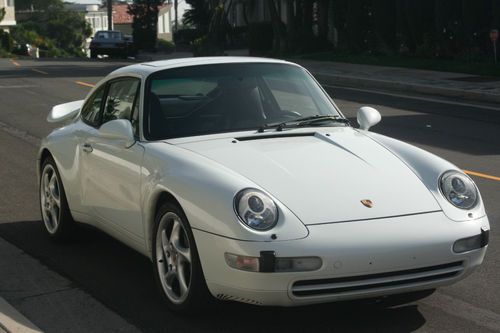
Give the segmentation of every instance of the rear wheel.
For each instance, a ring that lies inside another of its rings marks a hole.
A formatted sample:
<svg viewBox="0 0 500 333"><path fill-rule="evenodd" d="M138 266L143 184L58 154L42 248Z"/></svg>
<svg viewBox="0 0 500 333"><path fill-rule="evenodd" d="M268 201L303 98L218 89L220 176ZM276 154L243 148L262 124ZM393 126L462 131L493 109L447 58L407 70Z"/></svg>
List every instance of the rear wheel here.
<svg viewBox="0 0 500 333"><path fill-rule="evenodd" d="M98 55L96 51L92 50L90 50L90 58L95 59L96 59Z"/></svg>
<svg viewBox="0 0 500 333"><path fill-rule="evenodd" d="M54 240L60 241L68 239L74 226L74 222L69 209L63 185L56 165L52 157L47 157L42 164L40 183L40 205L42 218L47 234Z"/></svg>
<svg viewBox="0 0 500 333"><path fill-rule="evenodd" d="M177 205L168 202L162 205L157 214L154 235L153 253L155 278L164 299L168 307L173 310L188 313L196 312L206 306L212 298L206 285L193 235L187 219L182 211Z"/></svg>

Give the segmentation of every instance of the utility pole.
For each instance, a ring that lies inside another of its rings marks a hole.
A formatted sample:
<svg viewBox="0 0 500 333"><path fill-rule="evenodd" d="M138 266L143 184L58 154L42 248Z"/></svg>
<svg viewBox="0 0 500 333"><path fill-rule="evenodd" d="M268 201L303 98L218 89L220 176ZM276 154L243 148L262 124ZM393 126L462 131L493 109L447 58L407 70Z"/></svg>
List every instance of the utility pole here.
<svg viewBox="0 0 500 333"><path fill-rule="evenodd" d="M107 12L108 30L112 30L113 29L112 24L113 26L112 13L112 0L107 0Z"/></svg>

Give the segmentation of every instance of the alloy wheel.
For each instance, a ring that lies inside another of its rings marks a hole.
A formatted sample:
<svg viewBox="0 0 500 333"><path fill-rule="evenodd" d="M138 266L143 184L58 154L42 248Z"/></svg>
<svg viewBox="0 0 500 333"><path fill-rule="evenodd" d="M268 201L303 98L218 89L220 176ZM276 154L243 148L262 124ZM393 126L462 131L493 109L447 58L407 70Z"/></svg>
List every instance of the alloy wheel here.
<svg viewBox="0 0 500 333"><path fill-rule="evenodd" d="M61 208L61 194L59 181L54 168L51 164L47 164L44 168L42 173L40 190L41 210L44 223L48 232L52 234L56 232L60 222Z"/></svg>
<svg viewBox="0 0 500 333"><path fill-rule="evenodd" d="M182 224L181 219L178 215L172 212L166 212L161 219L157 230L156 239L156 263L161 284L166 295L171 302L175 304L180 304L185 301L189 293L191 283L192 265L191 249L188 236Z"/></svg>

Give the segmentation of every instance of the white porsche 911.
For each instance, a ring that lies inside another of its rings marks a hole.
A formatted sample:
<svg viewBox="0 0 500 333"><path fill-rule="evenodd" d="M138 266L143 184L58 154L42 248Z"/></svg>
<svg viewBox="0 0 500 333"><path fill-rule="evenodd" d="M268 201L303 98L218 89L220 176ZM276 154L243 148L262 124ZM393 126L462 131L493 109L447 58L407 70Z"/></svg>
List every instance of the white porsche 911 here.
<svg viewBox="0 0 500 333"><path fill-rule="evenodd" d="M489 224L480 194L474 182L455 165L415 147L367 130L382 119L375 109L363 106L357 113L359 128L353 128L323 89L303 67L285 61L256 58L218 57L183 59L137 64L116 70L98 83L85 100L54 106L47 121L63 123L43 140L38 158L41 211L46 232L54 239L62 240L74 232L75 221L95 226L149 257L153 262L156 280L169 308L188 312L214 299L239 301L259 305L291 306L360 298L367 298L429 290L461 280L481 264L487 248Z"/></svg>

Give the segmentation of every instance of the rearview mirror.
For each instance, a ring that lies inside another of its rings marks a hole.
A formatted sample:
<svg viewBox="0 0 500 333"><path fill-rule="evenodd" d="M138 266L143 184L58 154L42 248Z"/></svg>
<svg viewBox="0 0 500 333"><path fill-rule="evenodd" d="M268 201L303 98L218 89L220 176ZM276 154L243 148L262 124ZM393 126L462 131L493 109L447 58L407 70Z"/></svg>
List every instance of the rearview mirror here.
<svg viewBox="0 0 500 333"><path fill-rule="evenodd" d="M125 147L127 148L133 145L135 142L132 125L129 120L123 119L115 119L117 120L112 120L105 123L100 127L99 131L100 137L112 140L123 141Z"/></svg>
<svg viewBox="0 0 500 333"><path fill-rule="evenodd" d="M381 119L381 116L379 112L374 108L366 106L364 106L359 109L357 113L357 121L360 126L360 129L364 130L368 130L372 127L379 123Z"/></svg>

